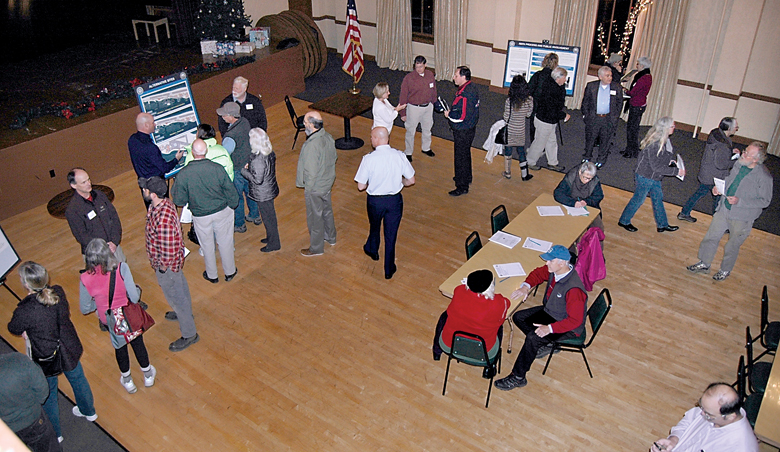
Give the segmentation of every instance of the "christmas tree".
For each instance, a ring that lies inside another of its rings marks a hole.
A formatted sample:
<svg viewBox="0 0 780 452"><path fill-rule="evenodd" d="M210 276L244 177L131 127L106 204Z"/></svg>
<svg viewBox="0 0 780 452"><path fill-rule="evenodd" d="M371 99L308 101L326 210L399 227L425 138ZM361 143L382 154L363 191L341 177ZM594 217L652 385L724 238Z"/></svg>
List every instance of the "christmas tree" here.
<svg viewBox="0 0 780 452"><path fill-rule="evenodd" d="M196 28L198 36L201 40L213 40L222 41L241 40L244 35L244 27L251 26L250 17L245 14L243 0L201 0L196 20Z"/></svg>

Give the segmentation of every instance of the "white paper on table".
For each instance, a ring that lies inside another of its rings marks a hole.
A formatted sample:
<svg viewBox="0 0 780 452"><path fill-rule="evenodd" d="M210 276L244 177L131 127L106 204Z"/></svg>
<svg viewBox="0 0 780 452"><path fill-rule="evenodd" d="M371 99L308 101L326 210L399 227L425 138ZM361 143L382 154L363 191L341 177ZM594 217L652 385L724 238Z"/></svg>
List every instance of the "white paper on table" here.
<svg viewBox="0 0 780 452"><path fill-rule="evenodd" d="M726 189L725 188L725 181L724 179L714 178L714 182L715 186L720 194L725 194Z"/></svg>
<svg viewBox="0 0 780 452"><path fill-rule="evenodd" d="M568 214L572 216L588 216L589 214L588 210L584 207L574 207L564 206L564 207L567 211Z"/></svg>
<svg viewBox="0 0 780 452"><path fill-rule="evenodd" d="M522 247L525 248L541 252L547 252L553 246L552 242L536 239L529 237L527 237Z"/></svg>
<svg viewBox="0 0 780 452"><path fill-rule="evenodd" d="M564 216L564 213L560 206L537 206L537 209L540 216Z"/></svg>
<svg viewBox="0 0 780 452"><path fill-rule="evenodd" d="M685 166L682 158L680 154L677 154L677 158L676 165L680 171L684 171L685 170ZM679 171L677 176L676 174L677 178L682 181L684 180L684 176L679 174Z"/></svg>
<svg viewBox="0 0 780 452"><path fill-rule="evenodd" d="M498 231L488 240L490 241L506 247L510 249L514 248L517 244L521 242L521 237L518 237L511 234L506 233L502 231Z"/></svg>
<svg viewBox="0 0 780 452"><path fill-rule="evenodd" d="M525 276L526 274L522 266L518 261L514 263L498 264L494 264L494 268L498 277L500 278L520 276Z"/></svg>

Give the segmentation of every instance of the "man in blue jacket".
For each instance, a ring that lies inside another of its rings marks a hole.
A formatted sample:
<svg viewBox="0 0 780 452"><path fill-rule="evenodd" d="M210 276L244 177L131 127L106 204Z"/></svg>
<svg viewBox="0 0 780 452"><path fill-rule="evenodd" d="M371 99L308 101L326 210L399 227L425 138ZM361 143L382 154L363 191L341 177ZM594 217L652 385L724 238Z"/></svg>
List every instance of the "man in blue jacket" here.
<svg viewBox="0 0 780 452"><path fill-rule="evenodd" d="M456 188L448 193L452 196L459 196L468 193L469 186L472 180L471 147L475 135L476 125L479 119L479 95L477 89L471 81L471 70L465 66L459 66L456 70L452 80L459 88L453 101L450 110L445 110L444 114L448 119L453 133L454 145L454 179Z"/></svg>

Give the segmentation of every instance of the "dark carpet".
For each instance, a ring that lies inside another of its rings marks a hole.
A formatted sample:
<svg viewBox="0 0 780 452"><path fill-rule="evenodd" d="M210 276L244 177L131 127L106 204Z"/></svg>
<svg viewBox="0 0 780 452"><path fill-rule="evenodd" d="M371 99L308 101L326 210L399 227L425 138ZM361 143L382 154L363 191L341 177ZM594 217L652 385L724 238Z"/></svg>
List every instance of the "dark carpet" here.
<svg viewBox="0 0 780 452"><path fill-rule="evenodd" d="M682 155L688 173L683 182L669 176L663 180L664 201L682 206L699 185L697 178L704 142L691 137L691 133L676 130L672 136L671 141L676 152ZM349 89L352 83L351 77L342 70L340 55L330 52L328 56L328 63L325 70L306 79L306 91L296 96L304 101L315 102L338 92ZM603 184L633 192L634 188L634 171L637 160L623 158L619 153L626 145L626 123L621 119L609 159L598 175ZM563 143L558 150L559 164L569 169L580 163L584 147L584 134L585 126L579 110L570 111L572 119L561 128ZM487 86L476 84L480 97L480 117L473 146L481 149L493 123L502 117L506 96L489 91ZM769 155L765 164L774 178L774 191L772 203L755 222L753 227L780 236L780 158ZM368 61L362 78L358 85L362 93L371 96L371 92L376 83L384 81L390 85L390 102L396 105L405 72L379 68L374 61ZM453 136L443 115L435 115L432 133L438 137L451 140ZM439 81L436 86L440 96L449 102L453 99L457 87L450 81ZM695 210L712 215L712 197L706 196L697 203ZM671 208L666 210L672 225L680 222L675 218L680 209ZM398 117L394 125L403 128L403 123ZM543 166L547 159L543 156L538 163ZM645 133L650 127L642 127L641 134ZM363 117L372 117L370 110ZM742 145L735 146L744 149ZM503 164L499 161L493 164Z"/></svg>
<svg viewBox="0 0 780 452"><path fill-rule="evenodd" d="M59 390L60 424L64 440L61 444L63 452L82 452L89 451L112 452L129 452L124 447L99 425L100 417L94 422L90 422L82 418L75 417L71 412L75 403ZM16 351L4 338L0 337L0 354L9 353ZM63 375L59 380L59 385L68 385L67 379ZM109 406L109 402L102 405Z"/></svg>

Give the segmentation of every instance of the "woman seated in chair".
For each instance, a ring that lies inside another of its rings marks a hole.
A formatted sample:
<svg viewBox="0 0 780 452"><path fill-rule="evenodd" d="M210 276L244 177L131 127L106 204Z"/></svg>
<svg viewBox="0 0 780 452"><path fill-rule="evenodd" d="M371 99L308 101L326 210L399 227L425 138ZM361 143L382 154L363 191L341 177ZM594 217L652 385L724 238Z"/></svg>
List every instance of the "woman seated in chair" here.
<svg viewBox="0 0 780 452"><path fill-rule="evenodd" d="M579 167L575 167L566 174L554 191L554 199L558 202L569 207L586 207L588 206L600 209L600 202L604 199L604 194L598 176L596 175L597 169L595 165L591 162L583 162ZM592 225L604 229L601 212L598 217L594 220Z"/></svg>
<svg viewBox="0 0 780 452"><path fill-rule="evenodd" d="M499 294L495 294L495 284L493 273L489 270L483 269L472 272L468 277L466 284L455 288L451 302L446 311L442 313L436 327L432 350L434 360L439 360L443 352L449 353L452 345L453 333L457 331L462 331L478 335L484 339L489 359L495 358L499 350L503 331L502 325L507 315L510 304L510 300ZM495 368L486 368L483 374L484 378L491 378L495 372Z"/></svg>

